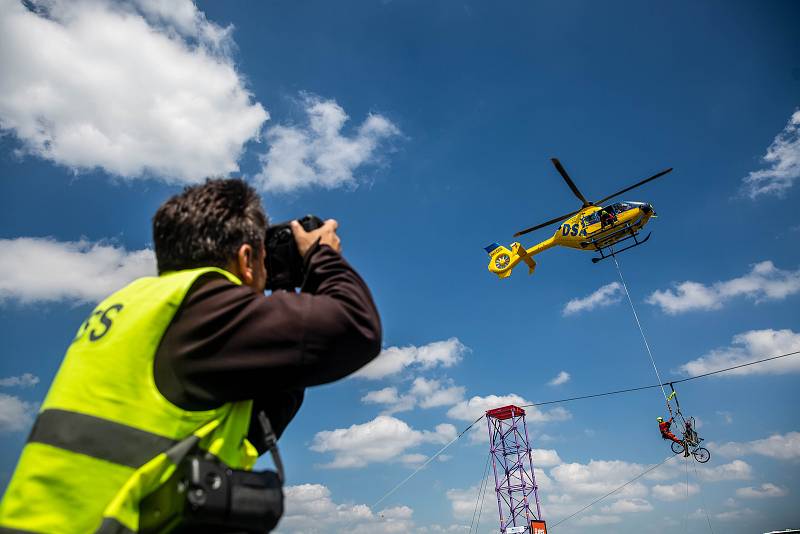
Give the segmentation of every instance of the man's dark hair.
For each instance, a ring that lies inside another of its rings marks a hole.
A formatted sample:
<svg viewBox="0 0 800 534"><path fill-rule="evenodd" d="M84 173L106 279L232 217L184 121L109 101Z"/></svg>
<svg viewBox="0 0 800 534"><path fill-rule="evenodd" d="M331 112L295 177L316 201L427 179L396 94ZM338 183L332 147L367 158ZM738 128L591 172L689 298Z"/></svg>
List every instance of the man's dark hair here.
<svg viewBox="0 0 800 534"><path fill-rule="evenodd" d="M241 245L250 244L257 251L262 250L267 224L267 220L259 196L253 188L241 179L208 179L204 184L186 187L183 192L170 198L160 206L153 218L153 235L158 272L213 266L224 268L235 258Z"/></svg>

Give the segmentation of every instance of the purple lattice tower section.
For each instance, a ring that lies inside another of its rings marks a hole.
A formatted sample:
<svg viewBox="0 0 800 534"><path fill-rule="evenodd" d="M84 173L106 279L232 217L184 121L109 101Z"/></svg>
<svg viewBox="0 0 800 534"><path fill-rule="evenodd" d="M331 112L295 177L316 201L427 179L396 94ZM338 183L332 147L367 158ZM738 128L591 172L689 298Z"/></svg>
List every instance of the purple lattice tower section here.
<svg viewBox="0 0 800 534"><path fill-rule="evenodd" d="M527 532L533 534L532 524L542 521L540 505L533 467L531 449L525 421L525 411L520 407L509 405L486 412L495 482L495 488L500 519L500 534L506 534ZM531 508L535 504L535 514Z"/></svg>

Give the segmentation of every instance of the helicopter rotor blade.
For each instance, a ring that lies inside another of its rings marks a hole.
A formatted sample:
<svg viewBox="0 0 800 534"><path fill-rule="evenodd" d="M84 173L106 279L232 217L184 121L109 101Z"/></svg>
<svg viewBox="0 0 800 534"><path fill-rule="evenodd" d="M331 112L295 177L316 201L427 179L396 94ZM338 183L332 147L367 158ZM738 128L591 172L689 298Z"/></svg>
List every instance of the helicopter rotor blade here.
<svg viewBox="0 0 800 534"><path fill-rule="evenodd" d="M587 200L577 187L560 162L557 158L551 158L551 161L559 173L573 192L575 196L583 202L583 207L587 207L593 204Z"/></svg>
<svg viewBox="0 0 800 534"><path fill-rule="evenodd" d="M514 237L518 237L549 225L559 222L572 216L580 212L582 210L577 210L566 214L552 219L546 222L540 224L520 231L514 234Z"/></svg>
<svg viewBox="0 0 800 534"><path fill-rule="evenodd" d="M633 189L641 186L666 174L672 171L674 168L669 168L665 170L658 173L635 184L617 192L610 195L600 200L594 202L594 204L599 205L612 198L622 194Z"/></svg>

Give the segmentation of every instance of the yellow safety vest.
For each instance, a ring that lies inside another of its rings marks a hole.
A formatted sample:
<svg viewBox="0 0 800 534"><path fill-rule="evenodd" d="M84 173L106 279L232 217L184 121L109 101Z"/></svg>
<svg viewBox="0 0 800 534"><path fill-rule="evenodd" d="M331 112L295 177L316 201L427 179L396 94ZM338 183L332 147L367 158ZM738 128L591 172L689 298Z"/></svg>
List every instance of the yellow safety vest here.
<svg viewBox="0 0 800 534"><path fill-rule="evenodd" d="M247 440L252 401L229 403L209 411L186 411L163 397L154 383L154 356L165 332L197 278L213 271L240 285L238 278L221 269L203 268L172 272L136 280L100 303L80 328L67 353L44 402L0 506L0 533L128 533L140 531L139 502L170 478L181 459L196 445L235 469L252 469L258 453Z"/></svg>

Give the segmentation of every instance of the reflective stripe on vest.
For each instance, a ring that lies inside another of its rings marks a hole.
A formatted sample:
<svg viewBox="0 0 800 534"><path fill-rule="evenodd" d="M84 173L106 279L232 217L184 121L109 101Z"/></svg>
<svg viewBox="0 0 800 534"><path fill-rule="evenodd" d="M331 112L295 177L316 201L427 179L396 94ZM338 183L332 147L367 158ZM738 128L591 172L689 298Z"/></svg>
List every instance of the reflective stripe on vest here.
<svg viewBox="0 0 800 534"><path fill-rule="evenodd" d="M234 468L250 469L256 458L255 449L246 441L251 409L251 401L229 403L212 410L193 412L178 408L161 395L154 383L153 361L162 337L184 300L187 293L199 277L215 272L240 285L240 281L221 269L207 268L166 273L159 277L140 278L100 303L80 327L49 390L0 506L0 534L17 531L54 534L137 532L139 523L139 502L167 479L190 447L199 446Z"/></svg>
<svg viewBox="0 0 800 534"><path fill-rule="evenodd" d="M82 454L106 461L131 467L138 468L157 455L173 446L177 441L111 421L88 415L56 409L48 409L39 414L28 441L45 444L72 452Z"/></svg>

